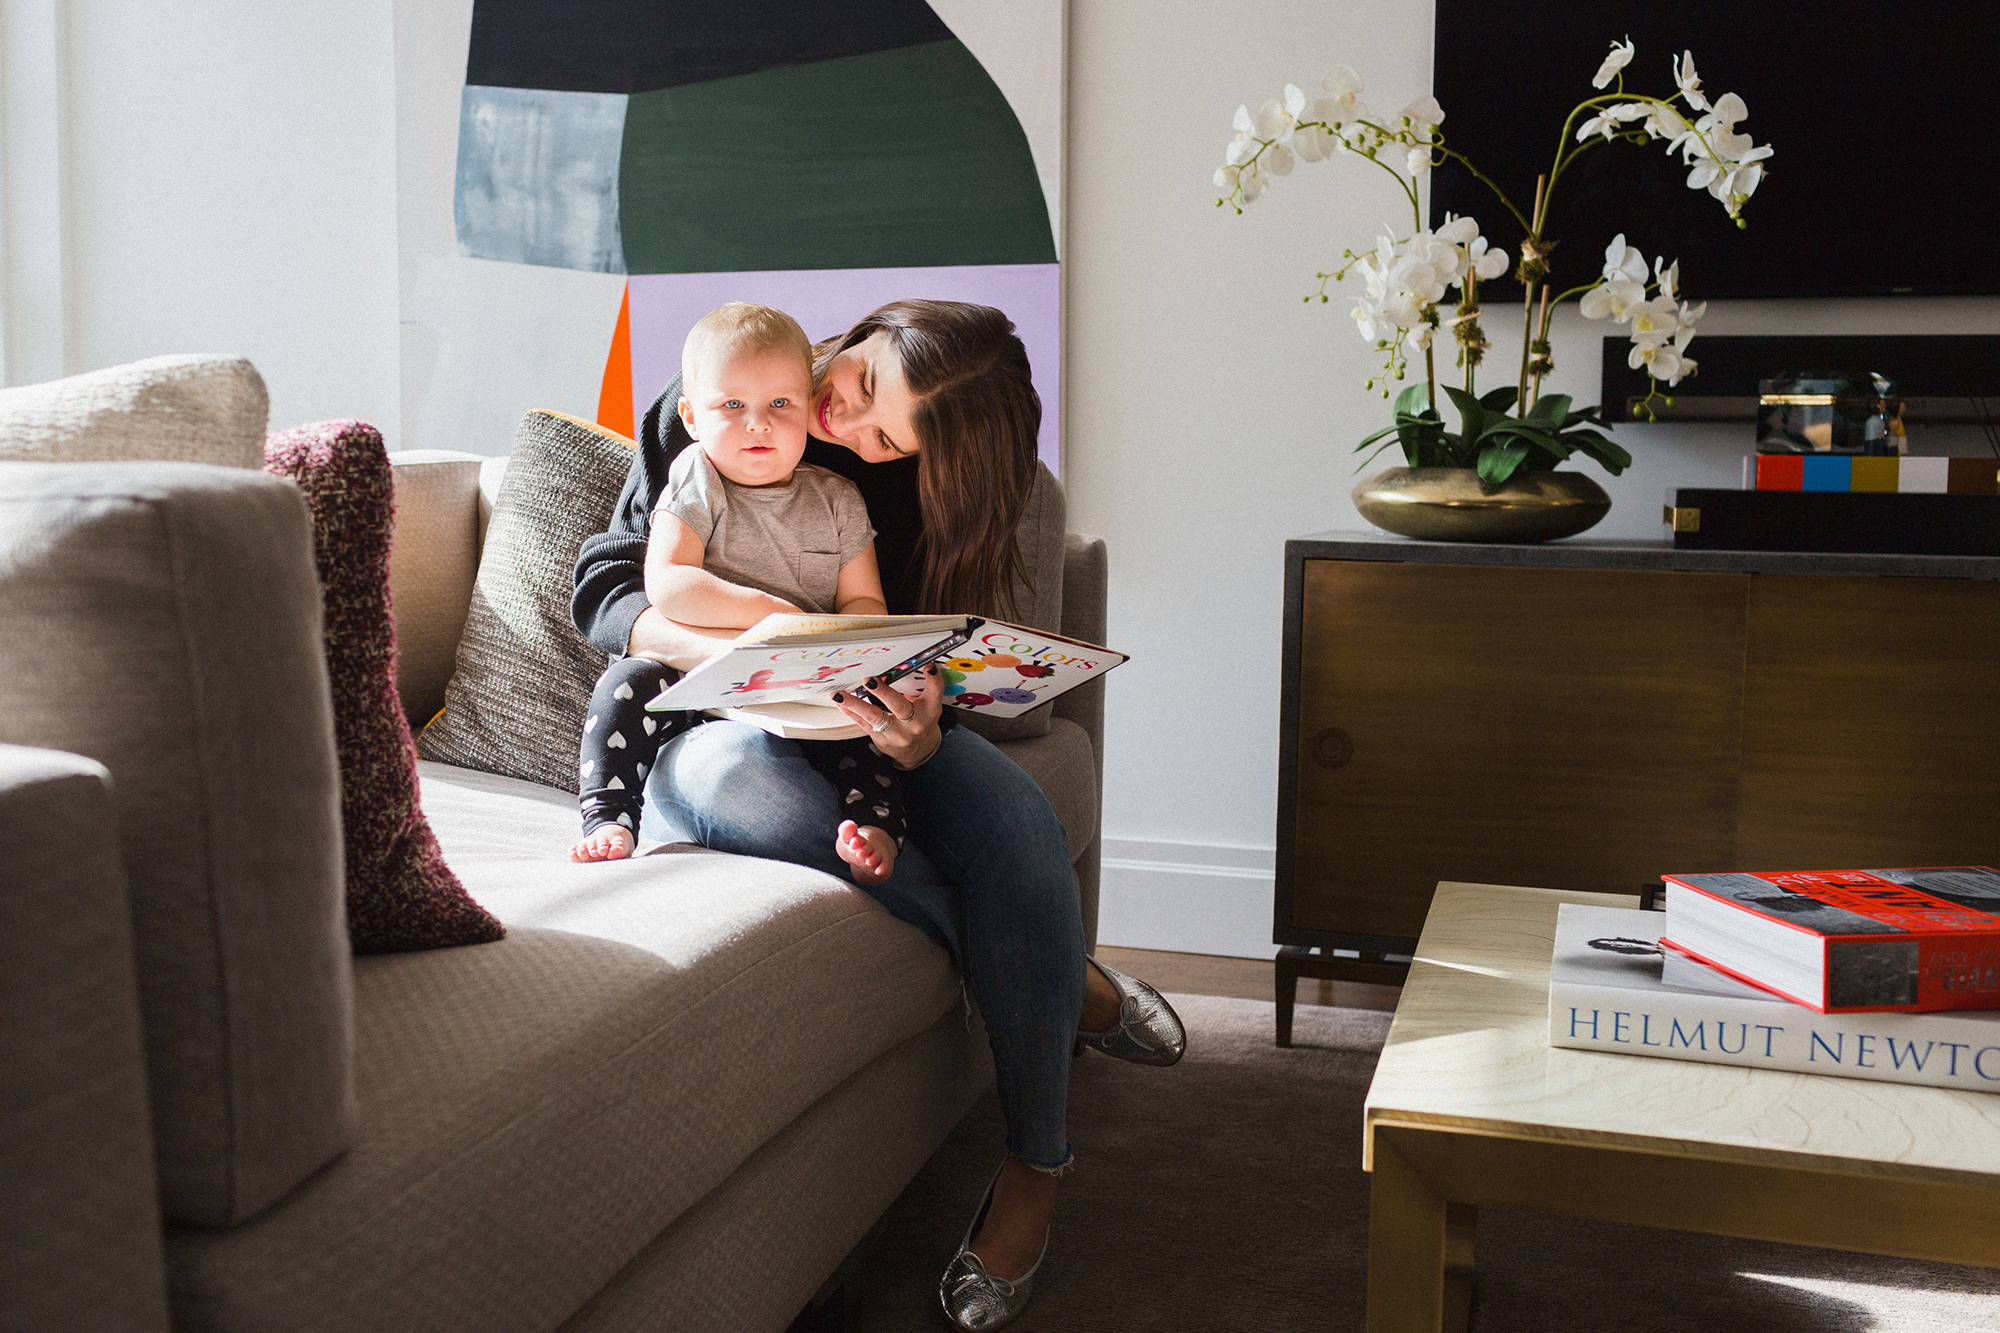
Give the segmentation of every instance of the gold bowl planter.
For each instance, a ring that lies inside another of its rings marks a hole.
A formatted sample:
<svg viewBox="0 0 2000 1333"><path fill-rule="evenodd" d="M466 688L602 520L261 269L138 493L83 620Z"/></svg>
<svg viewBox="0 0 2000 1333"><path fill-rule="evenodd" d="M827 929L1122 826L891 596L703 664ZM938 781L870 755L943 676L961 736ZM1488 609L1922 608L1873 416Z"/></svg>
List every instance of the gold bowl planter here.
<svg viewBox="0 0 2000 1333"><path fill-rule="evenodd" d="M1520 471L1499 487L1486 487L1473 469L1394 467L1366 478L1351 492L1358 511L1369 523L1393 533L1424 540L1468 542L1533 543L1571 536L1591 528L1609 512L1611 499L1599 485L1582 473L1559 471Z"/></svg>

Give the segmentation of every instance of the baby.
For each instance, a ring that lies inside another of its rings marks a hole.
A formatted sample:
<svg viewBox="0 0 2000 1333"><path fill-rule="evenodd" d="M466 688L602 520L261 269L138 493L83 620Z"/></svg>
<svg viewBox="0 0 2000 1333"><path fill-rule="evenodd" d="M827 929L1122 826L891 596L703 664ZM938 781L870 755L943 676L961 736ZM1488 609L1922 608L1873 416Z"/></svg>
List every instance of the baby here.
<svg viewBox="0 0 2000 1333"><path fill-rule="evenodd" d="M811 347L796 320L770 307L731 302L698 321L685 342L679 416L698 445L675 456L652 522L645 567L647 598L664 617L684 624L745 630L776 611L886 615L867 511L852 482L802 461L812 386ZM572 861L627 858L634 848L646 776L664 743L696 720L684 713L645 712L644 703L679 677L670 667L637 655L614 662L598 681L584 722L579 769L584 836L569 850ZM889 878L905 834L902 794L892 762L864 739L800 743L809 761L833 785L847 818L836 829L835 850L858 884L873 886Z"/></svg>

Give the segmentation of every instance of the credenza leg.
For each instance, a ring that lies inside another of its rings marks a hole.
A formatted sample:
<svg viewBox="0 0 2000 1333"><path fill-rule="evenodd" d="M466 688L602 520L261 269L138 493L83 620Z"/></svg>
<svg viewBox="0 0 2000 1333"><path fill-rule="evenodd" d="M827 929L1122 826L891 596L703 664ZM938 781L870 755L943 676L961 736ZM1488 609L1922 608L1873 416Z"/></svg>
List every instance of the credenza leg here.
<svg viewBox="0 0 2000 1333"><path fill-rule="evenodd" d="M1282 1048L1291 1047L1296 987L1299 976L1299 957L1310 952L1295 946L1282 946L1274 963L1276 1023L1276 1045Z"/></svg>

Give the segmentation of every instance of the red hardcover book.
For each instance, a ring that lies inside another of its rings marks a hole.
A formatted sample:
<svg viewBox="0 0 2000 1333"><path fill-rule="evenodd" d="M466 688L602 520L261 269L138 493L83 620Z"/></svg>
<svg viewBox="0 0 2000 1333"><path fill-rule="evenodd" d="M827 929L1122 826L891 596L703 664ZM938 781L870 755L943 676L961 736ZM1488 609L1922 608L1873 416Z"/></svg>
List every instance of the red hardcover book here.
<svg viewBox="0 0 2000 1333"><path fill-rule="evenodd" d="M1903 869L1665 875L1667 924L1661 940L1716 968L1822 1013L2000 1009L2000 873L1988 867L1935 867Z"/></svg>

